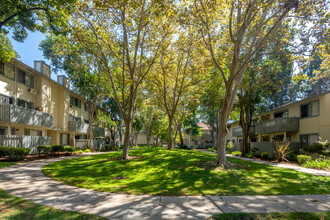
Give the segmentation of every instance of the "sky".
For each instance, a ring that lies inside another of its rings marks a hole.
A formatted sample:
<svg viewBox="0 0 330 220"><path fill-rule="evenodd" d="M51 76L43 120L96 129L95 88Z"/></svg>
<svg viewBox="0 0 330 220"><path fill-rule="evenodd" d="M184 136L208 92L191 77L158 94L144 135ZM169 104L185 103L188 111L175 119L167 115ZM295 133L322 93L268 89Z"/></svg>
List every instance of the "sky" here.
<svg viewBox="0 0 330 220"><path fill-rule="evenodd" d="M23 43L18 42L16 41L12 38L12 34L11 32L7 35L9 38L12 44L14 49L18 54L20 56L18 59L27 65L33 68L34 68L34 61L37 60L42 60L46 62L46 64L50 65L51 63L50 61L44 58L43 53L39 48L39 43L46 38L45 34L42 33L38 31L34 32L32 32L28 31L28 36L24 41ZM51 74L51 78L56 81L57 81L57 76L56 74L52 72ZM61 75L64 73L60 72L57 74Z"/></svg>

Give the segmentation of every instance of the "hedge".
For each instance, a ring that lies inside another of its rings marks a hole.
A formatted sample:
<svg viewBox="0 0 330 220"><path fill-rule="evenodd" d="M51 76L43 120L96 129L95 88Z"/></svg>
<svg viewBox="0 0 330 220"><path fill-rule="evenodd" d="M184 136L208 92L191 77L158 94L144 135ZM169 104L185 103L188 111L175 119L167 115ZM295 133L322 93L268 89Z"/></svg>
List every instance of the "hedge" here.
<svg viewBox="0 0 330 220"><path fill-rule="evenodd" d="M9 147L0 147L0 155L1 157L8 156L9 160L16 161L22 160L30 153L30 149L28 148L18 148L7 146Z"/></svg>

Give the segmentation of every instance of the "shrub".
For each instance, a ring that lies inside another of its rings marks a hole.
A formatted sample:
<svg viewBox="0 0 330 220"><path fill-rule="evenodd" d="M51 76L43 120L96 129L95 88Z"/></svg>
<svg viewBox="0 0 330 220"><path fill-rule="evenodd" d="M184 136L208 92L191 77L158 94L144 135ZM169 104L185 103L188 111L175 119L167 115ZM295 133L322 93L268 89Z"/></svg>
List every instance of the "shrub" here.
<svg viewBox="0 0 330 220"><path fill-rule="evenodd" d="M183 144L184 145L179 145L179 148L182 149L188 149L189 147L188 146Z"/></svg>
<svg viewBox="0 0 330 220"><path fill-rule="evenodd" d="M7 156L6 155L6 149L7 147L0 146L0 158L3 157Z"/></svg>
<svg viewBox="0 0 330 220"><path fill-rule="evenodd" d="M268 152L262 152L261 154L261 158L266 159L268 159L269 155Z"/></svg>
<svg viewBox="0 0 330 220"><path fill-rule="evenodd" d="M254 157L254 153L252 152L248 152L250 153L245 154L245 157L249 158L253 158Z"/></svg>
<svg viewBox="0 0 330 220"><path fill-rule="evenodd" d="M41 145L36 147L39 155L39 157L41 153L49 154L51 151L51 146L49 145Z"/></svg>
<svg viewBox="0 0 330 220"><path fill-rule="evenodd" d="M290 142L286 142L276 141L278 142L274 142L274 151L277 163L278 162L284 161L282 160L288 161L285 157L290 153L289 148Z"/></svg>
<svg viewBox="0 0 330 220"><path fill-rule="evenodd" d="M91 152L91 150L90 149L86 149L85 152Z"/></svg>
<svg viewBox="0 0 330 220"><path fill-rule="evenodd" d="M213 148L208 148L208 151L215 152L216 152L216 149L212 147Z"/></svg>
<svg viewBox="0 0 330 220"><path fill-rule="evenodd" d="M52 153L63 152L64 150L64 146L62 145L52 145L51 147L51 151Z"/></svg>
<svg viewBox="0 0 330 220"><path fill-rule="evenodd" d="M30 153L30 149L28 148L20 148L10 147L6 147L5 154L6 152L6 154L9 158L9 160L17 161L22 160Z"/></svg>
<svg viewBox="0 0 330 220"><path fill-rule="evenodd" d="M305 164L306 162L312 160L312 157L311 156L303 155L298 155L297 158L298 163L301 165Z"/></svg>
<svg viewBox="0 0 330 220"><path fill-rule="evenodd" d="M304 147L303 150L309 153L316 153L320 154L323 153L323 146L321 144L317 143L313 143L312 145Z"/></svg>
<svg viewBox="0 0 330 220"><path fill-rule="evenodd" d="M327 158L323 157L325 158L320 158L315 160L314 162L314 160L310 160L306 161L306 162L303 166L307 168L325 169L330 169L330 158Z"/></svg>
<svg viewBox="0 0 330 220"><path fill-rule="evenodd" d="M63 151L68 152L74 152L75 150L75 148L70 146L64 146L63 149Z"/></svg>
<svg viewBox="0 0 330 220"><path fill-rule="evenodd" d="M226 148L226 152L231 153L234 147L234 145L230 140L228 143L227 141Z"/></svg>
<svg viewBox="0 0 330 220"><path fill-rule="evenodd" d="M242 153L243 152L237 151L233 151L231 154L235 156L240 156Z"/></svg>
<svg viewBox="0 0 330 220"><path fill-rule="evenodd" d="M76 150L78 151L74 151L74 153L79 154L81 154L85 151L81 150Z"/></svg>

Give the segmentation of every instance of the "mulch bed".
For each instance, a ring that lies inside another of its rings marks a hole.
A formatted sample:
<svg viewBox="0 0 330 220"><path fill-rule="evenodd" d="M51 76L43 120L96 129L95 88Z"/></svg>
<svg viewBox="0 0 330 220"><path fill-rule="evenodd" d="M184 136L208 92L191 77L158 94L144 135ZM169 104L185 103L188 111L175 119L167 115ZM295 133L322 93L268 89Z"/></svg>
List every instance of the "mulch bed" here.
<svg viewBox="0 0 330 220"><path fill-rule="evenodd" d="M43 159L48 159L53 158L67 156L71 156L76 154L72 153L74 154L66 153L62 153L62 152L55 155L41 154L40 153L40 157L38 154L33 154L29 155L23 160L18 161L16 162L21 162L21 163L33 161ZM0 158L0 162L13 162L11 161L6 157L2 157L4 158Z"/></svg>

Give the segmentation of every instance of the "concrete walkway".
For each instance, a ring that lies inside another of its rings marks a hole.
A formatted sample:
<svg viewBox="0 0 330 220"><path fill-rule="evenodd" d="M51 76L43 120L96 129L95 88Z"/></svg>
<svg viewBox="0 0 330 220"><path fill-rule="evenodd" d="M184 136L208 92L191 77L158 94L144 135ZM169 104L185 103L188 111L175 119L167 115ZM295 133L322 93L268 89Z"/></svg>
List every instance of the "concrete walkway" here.
<svg viewBox="0 0 330 220"><path fill-rule="evenodd" d="M289 169L295 170L298 171L315 175L326 176L330 176L330 171L312 169L306 168L299 166L295 166L286 164L267 162L269 161L258 160L250 158L240 157L228 154L225 156L235 158L237 159L249 161L262 164L267 164L273 166Z"/></svg>
<svg viewBox="0 0 330 220"><path fill-rule="evenodd" d="M89 190L66 185L51 179L43 175L41 171L42 167L49 163L65 159L80 157L81 156L74 156L70 157L58 158L30 162L11 166L6 168L0 169L0 188L16 196L27 199L39 204L52 206L59 209L91 213L106 217L110 219L205 219L214 214L221 213L236 212L255 213L278 212L317 212L330 210L330 194L294 196L287 195L279 196L190 196L182 197L160 196L145 196L114 194Z"/></svg>

